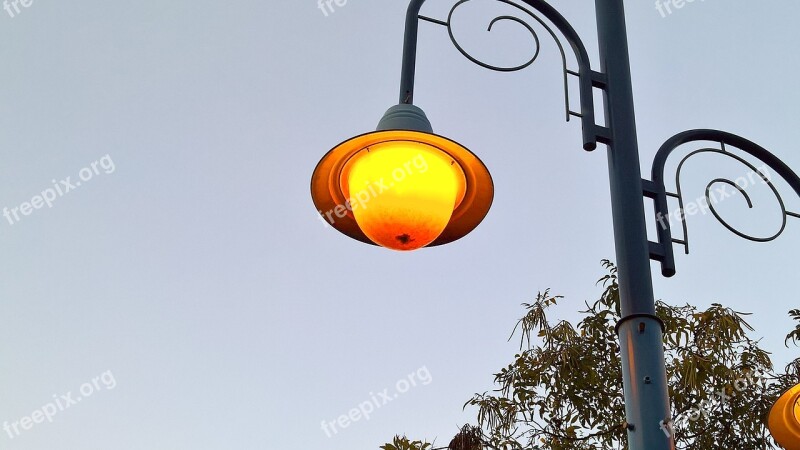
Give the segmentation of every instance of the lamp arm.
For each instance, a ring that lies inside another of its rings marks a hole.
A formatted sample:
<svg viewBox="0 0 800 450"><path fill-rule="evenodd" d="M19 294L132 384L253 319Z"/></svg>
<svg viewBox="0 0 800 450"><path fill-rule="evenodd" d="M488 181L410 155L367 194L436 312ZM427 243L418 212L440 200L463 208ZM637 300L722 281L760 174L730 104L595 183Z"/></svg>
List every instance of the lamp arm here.
<svg viewBox="0 0 800 450"><path fill-rule="evenodd" d="M749 208L753 208L752 200L744 188L748 187L725 178L716 178L707 185L705 192L705 205L722 225L738 236L755 242L769 242L780 236L784 231L789 217L800 218L800 214L788 211L778 190L773 184L771 176L729 149L734 148L757 159L781 178L800 196L800 177L780 159L759 145L740 136L718 130L698 129L681 132L667 140L658 151L654 160L652 171L652 181L643 180L644 196L653 200L655 213L658 242L650 242L650 258L661 263L663 276L669 277L675 275L675 264L672 244L683 245L687 254L689 253L688 229L685 218L683 193L681 187L681 172L686 161L694 155L708 153L724 156L733 159L749 168L759 179L771 189L781 207L782 221L780 229L772 235L761 237L749 235L732 226L720 216L714 205L712 187L719 183L733 187L746 201ZM665 169L668 158L677 148L693 142L712 142L717 144L718 148L702 148L691 152L682 159L678 165L675 180L676 192L669 192L665 185ZM677 215L683 229L683 239L675 239L672 234L668 201L670 197L678 200L679 206Z"/></svg>
<svg viewBox="0 0 800 450"><path fill-rule="evenodd" d="M425 0L411 0L407 11L405 29L403 53L402 70L401 75L400 104L413 104L413 98L415 81L416 59L418 35L419 19L420 12Z"/></svg>
<svg viewBox="0 0 800 450"><path fill-rule="evenodd" d="M583 148L588 151L596 149L598 142L610 143L610 130L596 124L593 88L606 89L606 78L604 74L592 70L588 54L584 45L576 31L559 12L543 0L519 0L534 10L529 9L509 0L495 0L502 3L509 5L527 14L547 31L555 41L561 54L564 76L566 121L573 116L581 119L583 132ZM491 31L494 24L502 20L512 21L522 25L532 34L536 44L536 54L526 63L511 67L498 67L487 64L472 56L458 43L451 26L453 15L457 8L472 0L460 0L452 7L446 21L439 20L419 15L425 0L411 0L407 12L401 77L400 104L413 104L419 20L424 20L447 28L452 42L460 53L476 64L495 71L509 72L524 69L537 59L539 52L539 38L530 24L515 16L499 16L490 22L488 31ZM568 76L576 76L579 82L580 112L573 112L570 108ZM578 67L577 71L568 70L564 46L555 31L537 13L546 19L564 36L574 53Z"/></svg>

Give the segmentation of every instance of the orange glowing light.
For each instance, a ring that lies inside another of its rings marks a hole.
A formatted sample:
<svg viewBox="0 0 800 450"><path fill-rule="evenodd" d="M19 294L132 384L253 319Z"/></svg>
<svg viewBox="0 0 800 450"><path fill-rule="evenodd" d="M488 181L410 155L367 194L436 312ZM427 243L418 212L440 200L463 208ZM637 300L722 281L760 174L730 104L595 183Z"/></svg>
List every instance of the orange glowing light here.
<svg viewBox="0 0 800 450"><path fill-rule="evenodd" d="M466 179L462 169L449 154L429 145L412 141L399 140L379 143L364 149L354 155L344 167L341 176L342 191L349 200L356 222L367 237L375 243L387 248L404 251L419 249L428 245L440 236L450 221L454 210L463 200L466 189Z"/></svg>

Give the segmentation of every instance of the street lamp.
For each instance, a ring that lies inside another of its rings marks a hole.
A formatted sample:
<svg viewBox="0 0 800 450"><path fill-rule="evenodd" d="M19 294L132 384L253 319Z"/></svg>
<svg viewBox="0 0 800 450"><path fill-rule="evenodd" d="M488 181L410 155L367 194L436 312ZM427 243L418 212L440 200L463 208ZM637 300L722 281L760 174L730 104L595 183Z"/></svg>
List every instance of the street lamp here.
<svg viewBox="0 0 800 450"><path fill-rule="evenodd" d="M735 187L752 208L752 201L741 185L724 177L711 180L706 189L706 200L714 216L727 228L741 237L760 242L775 240L785 230L788 217L800 218L800 214L789 211L770 177L740 155L744 153L763 162L800 194L800 179L788 166L762 147L737 135L715 130L692 130L677 134L665 142L655 157L650 181L642 178L639 156L623 0L595 0L601 64L601 71L593 71L584 43L563 16L543 0L496 0L526 14L555 40L561 55L565 90L565 117L577 117L582 123L582 147L591 152L599 144L607 145L618 279L622 318L616 327L620 342L629 449L634 450L674 450L673 434L663 432L672 422L668 394L663 342L664 323L656 316L650 260L659 261L663 276L675 275L673 244L682 245L688 254L689 246L680 176L685 161L696 154L713 153L733 159L746 166L772 189L780 204L783 220L780 229L770 236L751 236L737 230L716 213L711 190L721 184ZM493 197L492 176L476 156L456 142L433 133L431 125L422 110L413 105L418 28L420 20L446 27L455 48L472 62L494 71L509 72L526 68L538 58L540 38L530 23L516 16L499 16L490 21L489 32L498 21L511 21L526 27L536 42L536 53L524 64L508 67L491 66L470 55L459 43L451 29L455 10L471 0L457 0L445 21L420 15L424 0L411 0L407 14L399 104L389 109L375 131L343 142L325 155L316 168L311 181L312 198L320 213L335 229L356 240L399 250L408 250L447 243L463 237L475 228L487 213ZM670 155L681 146L703 142L714 143L691 152L678 165L674 192L665 186L665 166ZM683 232L682 238L673 238L670 222L669 198L677 200ZM653 202L658 237L656 242L648 240L644 198ZM412 160L438 167L416 190ZM594 94L596 88L604 93L605 127L596 123ZM577 78L581 110L572 111L569 99L569 77ZM577 70L568 69L566 48L558 34L565 39L577 62Z"/></svg>
<svg viewBox="0 0 800 450"><path fill-rule="evenodd" d="M781 396L771 410L768 421L770 432L777 442L787 450L800 450L800 383Z"/></svg>
<svg viewBox="0 0 800 450"><path fill-rule="evenodd" d="M389 109L379 123L377 131L352 138L338 145L325 155L315 169L311 184L312 196L319 211L336 229L355 239L397 250L411 250L448 243L465 236L479 224L488 212L493 198L493 183L487 168L472 152L452 140L433 134L431 125L423 111L412 104L400 104Z"/></svg>

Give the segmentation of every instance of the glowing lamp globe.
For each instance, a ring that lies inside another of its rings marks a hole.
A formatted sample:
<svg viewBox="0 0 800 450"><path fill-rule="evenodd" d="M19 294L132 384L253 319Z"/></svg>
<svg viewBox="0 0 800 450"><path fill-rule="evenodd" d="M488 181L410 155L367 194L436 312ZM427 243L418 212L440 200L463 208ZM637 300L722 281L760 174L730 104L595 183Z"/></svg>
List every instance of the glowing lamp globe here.
<svg viewBox="0 0 800 450"><path fill-rule="evenodd" d="M414 141L403 140L380 143L360 151L345 165L341 178L342 191L349 200L356 222L367 237L378 245L395 250L414 250L428 245L441 235L464 196L466 188L466 179L460 166L447 154L432 146Z"/></svg>
<svg viewBox="0 0 800 450"><path fill-rule="evenodd" d="M493 198L493 184L488 170L476 156L458 143L434 134L422 110L412 105L398 105L389 109L379 125L377 131L352 138L335 147L323 157L315 169L311 184L312 198L324 221L342 233L357 240L395 250L406 251L452 242L471 232L487 214Z"/></svg>
<svg viewBox="0 0 800 450"><path fill-rule="evenodd" d="M786 450L800 450L800 385L797 385L781 396L772 408L769 416L768 423L770 432L774 439Z"/></svg>

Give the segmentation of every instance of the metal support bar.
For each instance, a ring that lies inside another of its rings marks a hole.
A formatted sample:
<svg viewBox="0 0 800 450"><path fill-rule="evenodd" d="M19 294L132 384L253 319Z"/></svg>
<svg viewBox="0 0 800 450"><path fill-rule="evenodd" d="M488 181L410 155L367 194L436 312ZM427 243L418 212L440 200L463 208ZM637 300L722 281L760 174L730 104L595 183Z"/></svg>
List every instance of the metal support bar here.
<svg viewBox="0 0 800 450"><path fill-rule="evenodd" d="M607 78L605 74L600 72L592 71L591 78L592 76L592 83L593 87L605 90L607 87Z"/></svg>
<svg viewBox="0 0 800 450"><path fill-rule="evenodd" d="M662 261L666 254L663 247L660 243L649 241L649 250L650 258L657 261Z"/></svg>
<svg viewBox="0 0 800 450"><path fill-rule="evenodd" d="M611 144L613 139L613 134L611 129L606 127L596 126L593 128L596 141L601 143L607 145Z"/></svg>

